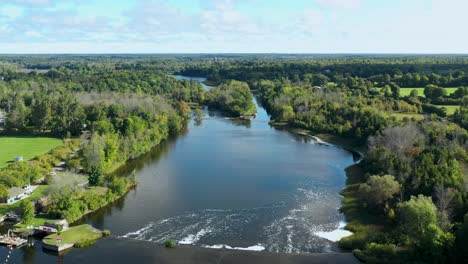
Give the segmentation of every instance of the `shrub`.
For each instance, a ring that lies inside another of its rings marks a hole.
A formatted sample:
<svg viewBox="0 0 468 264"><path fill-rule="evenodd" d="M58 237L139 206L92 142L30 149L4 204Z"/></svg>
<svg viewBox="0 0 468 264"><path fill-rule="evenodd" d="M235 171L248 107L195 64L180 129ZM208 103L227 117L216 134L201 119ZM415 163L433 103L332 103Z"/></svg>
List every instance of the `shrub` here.
<svg viewBox="0 0 468 264"><path fill-rule="evenodd" d="M111 233L110 230L105 230L101 232L101 233L103 237L110 236Z"/></svg>
<svg viewBox="0 0 468 264"><path fill-rule="evenodd" d="M167 240L165 243L166 248L175 248L176 246L176 242L173 240Z"/></svg>
<svg viewBox="0 0 468 264"><path fill-rule="evenodd" d="M74 244L74 247L78 248L82 248L91 246L98 240L94 239L86 239L88 240L83 240L78 242Z"/></svg>

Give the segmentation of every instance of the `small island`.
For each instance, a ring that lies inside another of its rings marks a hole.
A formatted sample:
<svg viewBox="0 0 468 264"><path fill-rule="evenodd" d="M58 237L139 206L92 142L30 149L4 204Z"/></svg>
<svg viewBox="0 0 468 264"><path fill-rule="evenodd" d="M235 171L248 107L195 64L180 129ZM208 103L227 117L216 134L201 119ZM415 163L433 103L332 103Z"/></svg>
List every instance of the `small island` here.
<svg viewBox="0 0 468 264"><path fill-rule="evenodd" d="M102 232L94 228L90 225L84 224L86 225L81 225L72 227L64 231L60 232L60 234L56 233L46 236L43 240L43 247L48 250L59 252L74 247L85 247L94 244L96 240L97 240L109 232Z"/></svg>

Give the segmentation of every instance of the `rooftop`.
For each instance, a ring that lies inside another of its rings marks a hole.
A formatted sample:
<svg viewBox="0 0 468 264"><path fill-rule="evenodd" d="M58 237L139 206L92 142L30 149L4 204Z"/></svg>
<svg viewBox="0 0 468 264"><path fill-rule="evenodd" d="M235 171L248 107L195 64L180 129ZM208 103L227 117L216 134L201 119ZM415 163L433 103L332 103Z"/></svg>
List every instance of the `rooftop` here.
<svg viewBox="0 0 468 264"><path fill-rule="evenodd" d="M8 192L9 193L9 197L15 197L25 192L25 191L27 191L22 188L16 187L11 188Z"/></svg>

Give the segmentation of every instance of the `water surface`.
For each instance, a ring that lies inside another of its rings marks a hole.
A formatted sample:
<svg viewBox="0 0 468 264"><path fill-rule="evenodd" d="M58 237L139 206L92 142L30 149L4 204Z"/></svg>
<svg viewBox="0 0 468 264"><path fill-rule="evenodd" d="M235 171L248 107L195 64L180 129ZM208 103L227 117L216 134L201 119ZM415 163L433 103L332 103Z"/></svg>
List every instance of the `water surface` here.
<svg viewBox="0 0 468 264"><path fill-rule="evenodd" d="M228 120L218 115L205 111L206 117L201 124L189 123L186 130L179 137L168 140L150 152L120 169L117 174L126 175L136 169L139 185L122 199L113 205L87 216L82 222L87 222L98 228L111 230L113 238L99 240L96 246L84 249L74 249L59 260L68 263L100 263L111 258L114 253L108 248L113 248L126 258L112 259L116 263L129 263L134 255L153 256L154 252L145 247L124 246L133 245L136 240L142 243L161 243L171 238L182 244L189 244L204 247L227 247L278 252L326 252L337 250L335 243L320 236L342 226L343 217L339 212L341 200L339 193L345 186L345 168L353 163L353 154L339 148L315 143L312 138L275 129L268 126L269 116L257 103L258 113L256 120L246 121ZM34 247L15 250L11 256L19 262L34 263L49 263L57 260L55 256L42 252L39 241ZM4 260L7 249L2 247L0 251L0 261Z"/></svg>

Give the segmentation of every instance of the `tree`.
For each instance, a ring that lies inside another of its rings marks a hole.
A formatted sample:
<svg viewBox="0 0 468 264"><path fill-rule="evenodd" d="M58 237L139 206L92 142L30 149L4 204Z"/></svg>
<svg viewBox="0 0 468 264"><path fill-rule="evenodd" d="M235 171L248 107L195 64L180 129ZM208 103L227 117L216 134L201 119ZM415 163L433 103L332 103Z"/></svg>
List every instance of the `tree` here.
<svg viewBox="0 0 468 264"><path fill-rule="evenodd" d="M120 196L124 194L127 190L128 180L124 178L118 177L113 177L109 182L108 184L108 188L114 193Z"/></svg>
<svg viewBox="0 0 468 264"><path fill-rule="evenodd" d="M253 96L247 83L238 81L230 81L224 84L223 84L216 88L211 89L207 94L207 100L209 105L227 113L227 114L238 117L242 115L253 114L256 112L256 108L253 102Z"/></svg>
<svg viewBox="0 0 468 264"><path fill-rule="evenodd" d="M94 166L92 166L89 172L89 184L94 186L101 185L103 182L102 176L103 177L102 167L98 165Z"/></svg>
<svg viewBox="0 0 468 264"><path fill-rule="evenodd" d="M83 128L84 122L86 119L86 115L82 106L78 101L76 97L69 93L64 93L59 96L54 102L53 109L52 128L52 132L56 134L61 136L65 136L68 132L75 136L80 134Z"/></svg>
<svg viewBox="0 0 468 264"><path fill-rule="evenodd" d="M359 188L359 192L369 205L377 206L384 205L397 194L398 194L400 190L400 184L396 181L394 176L390 175L386 175L382 176L370 176L366 183L362 184Z"/></svg>
<svg viewBox="0 0 468 264"><path fill-rule="evenodd" d="M410 93L410 97L418 97L418 91L416 89L412 89Z"/></svg>
<svg viewBox="0 0 468 264"><path fill-rule="evenodd" d="M201 109L197 108L194 111L194 116L195 124L197 125L201 125L203 118L203 113Z"/></svg>
<svg viewBox="0 0 468 264"><path fill-rule="evenodd" d="M27 225L31 224L34 217L34 207L32 202L25 200L21 202L20 207L22 219L22 223L25 225Z"/></svg>
<svg viewBox="0 0 468 264"><path fill-rule="evenodd" d="M450 221L452 210L451 204L452 200L454 197L454 192L450 189L439 185L435 187L435 193L434 195L436 199L436 206L438 210L438 214L439 222L441 227L444 231L448 231L451 227L451 223Z"/></svg>
<svg viewBox="0 0 468 264"><path fill-rule="evenodd" d="M410 200L400 204L399 207L399 211L401 226L408 236L417 240L428 231L427 229L429 225L434 224L438 224L437 219L437 208L433 203L431 198L421 195L417 196L412 196Z"/></svg>
<svg viewBox="0 0 468 264"><path fill-rule="evenodd" d="M437 215L437 209L430 197L420 195L416 197L414 195L409 201L399 204L400 227L399 231L408 245L414 246L417 256L425 261L429 261L435 263L444 263L447 255L447 251L453 246L454 238L452 234L448 232L444 232L439 225Z"/></svg>
<svg viewBox="0 0 468 264"><path fill-rule="evenodd" d="M8 113L6 121L7 128L10 129L18 129L20 130L26 128L28 123L28 117L30 112L28 108L26 106L22 97L21 96L17 96L14 102L14 107L12 111Z"/></svg>
<svg viewBox="0 0 468 264"><path fill-rule="evenodd" d="M44 96L43 97L41 93L35 93L35 98L34 102L32 106L32 112L31 114L32 122L36 128L36 129L43 130L47 129L50 125L50 123L52 119L51 106L50 100Z"/></svg>
<svg viewBox="0 0 468 264"><path fill-rule="evenodd" d="M446 95L446 90L435 85L427 85L424 90L424 94L427 99L432 100L437 98L442 97Z"/></svg>
<svg viewBox="0 0 468 264"><path fill-rule="evenodd" d="M9 194L7 186L4 186L6 185L0 183L0 198L4 198L8 196Z"/></svg>
<svg viewBox="0 0 468 264"><path fill-rule="evenodd" d="M399 100L400 94L400 87L396 84L392 82L390 84L391 91L392 93L392 97L397 100L398 98Z"/></svg>

